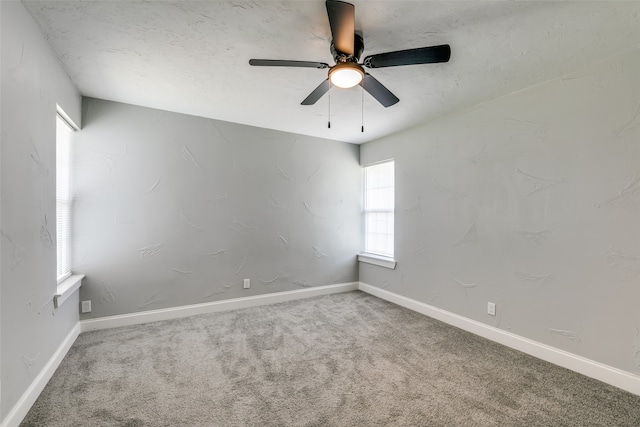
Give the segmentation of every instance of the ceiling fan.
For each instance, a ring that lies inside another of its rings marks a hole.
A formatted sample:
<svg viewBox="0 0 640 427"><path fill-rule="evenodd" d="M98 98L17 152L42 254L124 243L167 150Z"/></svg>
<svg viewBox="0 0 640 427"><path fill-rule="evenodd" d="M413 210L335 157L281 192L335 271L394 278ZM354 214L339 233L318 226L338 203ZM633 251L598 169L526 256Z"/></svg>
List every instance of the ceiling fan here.
<svg viewBox="0 0 640 427"><path fill-rule="evenodd" d="M400 100L375 78L365 71L363 67L370 68L377 68L419 64L448 62L451 52L449 45L441 45L388 52L372 55L365 57L362 63L357 63L364 49L363 37L355 33L355 6L349 3L333 0L326 0L326 7L333 40L330 49L336 64L332 66L322 62L287 60L257 59L250 59L249 64L253 66L273 66L329 69L327 78L302 101L301 105L313 105L329 90L332 85L342 88L350 88L360 84L370 94L386 108L397 103Z"/></svg>

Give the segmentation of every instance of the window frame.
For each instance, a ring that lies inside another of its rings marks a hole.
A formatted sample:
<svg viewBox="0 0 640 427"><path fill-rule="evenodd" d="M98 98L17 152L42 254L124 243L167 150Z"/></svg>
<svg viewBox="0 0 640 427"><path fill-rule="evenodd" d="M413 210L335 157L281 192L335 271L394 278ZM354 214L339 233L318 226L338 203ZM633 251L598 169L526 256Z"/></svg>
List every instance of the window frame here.
<svg viewBox="0 0 640 427"><path fill-rule="evenodd" d="M362 251L358 257L359 261L394 269L396 264L395 259L395 163L394 158L382 161L363 165L363 187L362 232ZM383 187L377 189L392 188L392 201L391 206L372 208L368 206L367 195L369 192L369 178L368 173L371 167L382 166L380 165L391 164L393 171L391 175L391 186ZM391 236L392 242L392 253L372 251L368 243L368 238L371 233L368 231L369 215L378 213L392 214Z"/></svg>
<svg viewBox="0 0 640 427"><path fill-rule="evenodd" d="M71 265L72 259L71 235L73 202L72 191L72 134L78 129L58 105L56 113L56 263L57 267L56 276L57 285L61 285L67 279L72 275ZM60 151L66 149L66 187L61 195L60 175L59 174L62 164ZM60 140L60 125L65 127L70 131L65 136L65 140ZM59 207L63 204L67 211L66 218L62 218ZM65 227L66 235L61 238L61 221L65 221ZM66 147L60 145L65 143Z"/></svg>

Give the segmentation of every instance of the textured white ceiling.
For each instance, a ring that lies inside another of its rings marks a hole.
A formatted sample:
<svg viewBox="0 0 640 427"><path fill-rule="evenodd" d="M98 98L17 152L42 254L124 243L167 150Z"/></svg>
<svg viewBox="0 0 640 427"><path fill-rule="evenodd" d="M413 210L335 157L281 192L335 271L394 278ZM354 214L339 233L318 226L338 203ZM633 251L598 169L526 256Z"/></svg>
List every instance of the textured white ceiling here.
<svg viewBox="0 0 640 427"><path fill-rule="evenodd" d="M23 1L83 95L239 123L355 143L367 142L439 116L560 76L640 45L640 1L566 2L355 1L356 27L364 36L366 54L449 43L453 49L449 63L369 70L372 74L401 99L397 105L385 109L366 93L364 97L364 133L360 133L362 93L360 88L331 90L331 129L327 129L328 96L311 107L299 104L326 76L326 70L314 69L250 67L249 58L308 60L334 63L329 50L330 34L324 1Z"/></svg>

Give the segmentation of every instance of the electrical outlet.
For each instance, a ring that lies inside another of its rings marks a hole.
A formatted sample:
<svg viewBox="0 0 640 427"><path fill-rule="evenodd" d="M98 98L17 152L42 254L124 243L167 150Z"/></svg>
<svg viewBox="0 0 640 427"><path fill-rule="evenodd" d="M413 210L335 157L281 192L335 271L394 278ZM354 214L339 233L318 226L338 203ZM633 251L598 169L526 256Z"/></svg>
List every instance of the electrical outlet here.
<svg viewBox="0 0 640 427"><path fill-rule="evenodd" d="M244 279L243 288L245 289L249 289L250 287L250 279Z"/></svg>
<svg viewBox="0 0 640 427"><path fill-rule="evenodd" d="M496 315L496 304L491 302L488 302L487 313L494 316Z"/></svg>
<svg viewBox="0 0 640 427"><path fill-rule="evenodd" d="M81 313L89 313L92 311L91 306L91 300L86 300L88 301L82 301L81 306Z"/></svg>

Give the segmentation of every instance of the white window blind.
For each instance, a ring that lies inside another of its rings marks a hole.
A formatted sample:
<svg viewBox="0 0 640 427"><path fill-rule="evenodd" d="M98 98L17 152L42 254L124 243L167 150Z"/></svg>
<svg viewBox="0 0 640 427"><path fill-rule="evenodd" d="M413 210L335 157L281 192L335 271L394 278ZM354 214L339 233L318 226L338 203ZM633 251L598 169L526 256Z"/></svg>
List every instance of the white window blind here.
<svg viewBox="0 0 640 427"><path fill-rule="evenodd" d="M56 116L56 224L57 248L57 279L58 284L71 275L71 205L72 201L71 192L71 136L73 129L60 116Z"/></svg>
<svg viewBox="0 0 640 427"><path fill-rule="evenodd" d="M364 252L394 258L394 208L395 204L394 191L394 161L382 163L364 167Z"/></svg>

